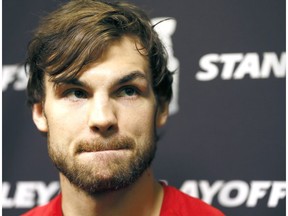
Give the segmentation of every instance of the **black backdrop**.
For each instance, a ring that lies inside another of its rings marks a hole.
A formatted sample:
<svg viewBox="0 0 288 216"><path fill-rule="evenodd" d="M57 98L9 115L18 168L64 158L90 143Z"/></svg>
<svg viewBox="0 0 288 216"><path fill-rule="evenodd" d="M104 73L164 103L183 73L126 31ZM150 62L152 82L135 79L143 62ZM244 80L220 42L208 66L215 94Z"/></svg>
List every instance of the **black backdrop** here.
<svg viewBox="0 0 288 216"><path fill-rule="evenodd" d="M286 197L285 180L285 78L286 74L285 49L285 12L286 4L284 0L237 0L199 1L153 0L137 1L129 1L134 2L146 10L151 18L171 17L171 20L160 25L157 30L166 44L169 54L169 68L177 70L174 87L175 97L171 107L171 116L166 127L160 131L162 138L159 143L157 155L153 165L157 178L165 180L189 194L199 197L217 207L228 215L240 216L245 215L278 216L285 215L285 201ZM46 141L37 131L31 120L30 110L25 105L25 90L26 80L23 69L26 45L41 16L56 8L60 1L52 0L3 0L3 81L2 85L3 95L3 188L2 193L3 215L19 215L35 205L42 204L58 192L58 173L50 163L46 151Z"/></svg>

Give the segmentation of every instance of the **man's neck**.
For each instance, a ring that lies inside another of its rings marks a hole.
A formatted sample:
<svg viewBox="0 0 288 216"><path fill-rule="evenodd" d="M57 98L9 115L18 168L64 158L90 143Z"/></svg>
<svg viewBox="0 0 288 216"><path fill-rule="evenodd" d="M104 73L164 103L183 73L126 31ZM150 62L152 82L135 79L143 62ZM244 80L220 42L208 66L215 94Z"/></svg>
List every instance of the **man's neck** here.
<svg viewBox="0 0 288 216"><path fill-rule="evenodd" d="M90 195L71 184L61 173L60 176L60 180L62 192L62 210L64 216L77 216L81 215L90 216L122 215L129 216L158 216L160 213L163 197L164 196L162 187L154 178L151 169L148 169L135 183L125 188L118 191L103 193L93 196Z"/></svg>

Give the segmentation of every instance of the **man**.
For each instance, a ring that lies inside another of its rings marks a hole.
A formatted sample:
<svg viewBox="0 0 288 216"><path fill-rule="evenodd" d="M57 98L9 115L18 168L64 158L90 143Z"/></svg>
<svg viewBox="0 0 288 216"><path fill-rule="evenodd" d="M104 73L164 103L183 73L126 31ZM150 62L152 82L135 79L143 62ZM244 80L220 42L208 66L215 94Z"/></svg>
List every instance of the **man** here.
<svg viewBox="0 0 288 216"><path fill-rule="evenodd" d="M29 67L28 102L32 106L33 119L38 129L47 136L49 156L60 172L61 193L46 206L36 208L25 214L25 216L36 215L94 216L99 215L151 216L162 215L223 215L221 212L197 199L188 196L173 188L155 180L150 166L156 152L156 128L163 126L168 118L168 107L172 94L172 75L166 67L166 55L162 45L148 18L139 8L127 3L108 3L92 0L76 0L68 3L44 18L29 45L27 63Z"/></svg>

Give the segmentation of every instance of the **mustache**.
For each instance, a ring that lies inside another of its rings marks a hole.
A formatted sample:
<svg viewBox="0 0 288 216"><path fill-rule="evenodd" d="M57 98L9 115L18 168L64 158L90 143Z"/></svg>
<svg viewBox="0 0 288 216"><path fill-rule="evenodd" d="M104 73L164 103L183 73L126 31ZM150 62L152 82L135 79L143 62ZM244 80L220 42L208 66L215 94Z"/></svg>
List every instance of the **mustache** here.
<svg viewBox="0 0 288 216"><path fill-rule="evenodd" d="M134 148L136 144L134 140L134 139L131 138L126 136L120 136L122 137L117 137L105 139L99 138L100 139L87 140L83 140L79 142L76 146L76 154L78 154L84 152L95 152L100 151L115 150L128 149L132 149Z"/></svg>

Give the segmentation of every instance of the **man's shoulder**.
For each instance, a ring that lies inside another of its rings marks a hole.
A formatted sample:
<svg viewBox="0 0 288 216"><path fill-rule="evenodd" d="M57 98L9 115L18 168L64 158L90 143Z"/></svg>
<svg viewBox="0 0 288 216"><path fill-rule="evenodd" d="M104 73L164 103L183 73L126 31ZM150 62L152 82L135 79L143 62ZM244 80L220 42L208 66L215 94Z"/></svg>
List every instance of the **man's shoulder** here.
<svg viewBox="0 0 288 216"><path fill-rule="evenodd" d="M21 215L22 216L40 216L38 215L45 216L62 216L61 203L61 193L54 198L47 204L43 206L39 206L34 208L27 212Z"/></svg>
<svg viewBox="0 0 288 216"><path fill-rule="evenodd" d="M173 215L182 216L191 215L193 212L193 215L202 216L225 216L222 212L199 199L190 196L173 187L164 185L163 187L164 189L164 197L160 216Z"/></svg>

